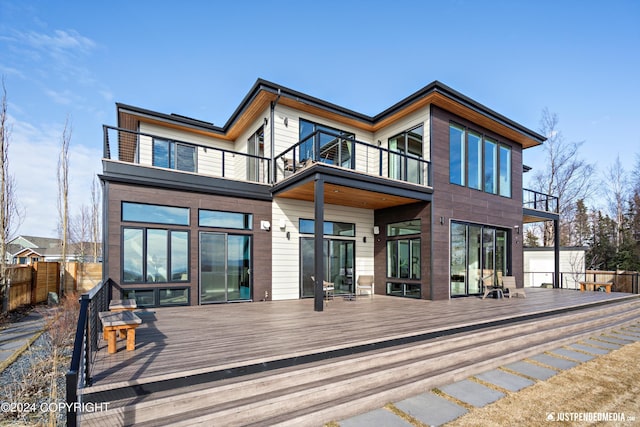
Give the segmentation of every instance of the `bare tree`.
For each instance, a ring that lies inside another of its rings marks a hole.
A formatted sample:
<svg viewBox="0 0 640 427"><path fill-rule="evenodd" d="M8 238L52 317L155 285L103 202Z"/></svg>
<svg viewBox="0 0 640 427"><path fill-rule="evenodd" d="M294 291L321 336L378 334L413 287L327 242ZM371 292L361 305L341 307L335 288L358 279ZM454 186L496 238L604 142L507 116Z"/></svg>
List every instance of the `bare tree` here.
<svg viewBox="0 0 640 427"><path fill-rule="evenodd" d="M72 130L69 116L66 118L61 138L61 144L60 155L58 161L57 177L58 185L58 207L59 223L62 246L62 257L61 276L60 293L61 295L65 285L66 275L67 250L69 237L69 217L68 202L69 180L69 146L71 138Z"/></svg>
<svg viewBox="0 0 640 427"><path fill-rule="evenodd" d="M82 263L90 252L91 231L92 225L91 211L90 207L86 205L81 205L80 212L71 218L69 224L69 234L70 242L73 243L74 250L74 254Z"/></svg>
<svg viewBox="0 0 640 427"><path fill-rule="evenodd" d="M615 244L616 248L619 248L622 242L622 232L625 210L625 205L628 200L628 182L627 175L620 161L619 155L605 174L605 180L604 197L608 204L609 215L613 218L617 225L616 227Z"/></svg>
<svg viewBox="0 0 640 427"><path fill-rule="evenodd" d="M15 192L15 183L13 175L9 172L9 159L8 155L11 129L8 123L7 102L7 95L3 76L1 81L2 89L2 97L0 103L0 228L0 277L3 301L2 302L2 312L8 311L8 279L7 275L9 262L7 258L7 244L13 238L14 234L19 227L23 216L16 199Z"/></svg>
<svg viewBox="0 0 640 427"><path fill-rule="evenodd" d="M548 138L543 147L546 157L546 168L537 172L534 176L533 188L540 192L559 197L559 209L561 228L568 232L574 218L576 203L579 199L585 199L591 194L594 166L580 158L579 152L583 142L566 142L558 128L559 117L545 108L542 114L540 132ZM548 221L544 226L543 239L543 246L549 246L553 245L553 230L551 225ZM565 232L561 237L561 244L565 245L569 243L568 238L572 233Z"/></svg>
<svg viewBox="0 0 640 427"><path fill-rule="evenodd" d="M93 261L98 262L100 238L100 215L101 211L100 207L101 195L101 189L99 180L96 175L92 181L91 192L91 239L93 247Z"/></svg>

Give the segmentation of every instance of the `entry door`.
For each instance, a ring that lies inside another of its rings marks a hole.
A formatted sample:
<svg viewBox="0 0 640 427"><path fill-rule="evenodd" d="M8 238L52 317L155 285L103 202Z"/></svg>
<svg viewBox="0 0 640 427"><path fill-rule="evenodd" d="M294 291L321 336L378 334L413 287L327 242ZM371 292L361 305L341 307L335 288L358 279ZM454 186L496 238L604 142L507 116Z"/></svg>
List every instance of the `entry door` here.
<svg viewBox="0 0 640 427"><path fill-rule="evenodd" d="M354 241L349 240L323 239L323 256L324 276L325 280L334 283L335 290L335 294L354 293L354 288ZM300 247L301 271L301 293L302 297L314 297L314 281L310 278L315 276L314 251L314 238L302 237Z"/></svg>
<svg viewBox="0 0 640 427"><path fill-rule="evenodd" d="M251 236L241 235L231 235L226 233L200 232L200 300L201 304L221 302L251 300Z"/></svg>

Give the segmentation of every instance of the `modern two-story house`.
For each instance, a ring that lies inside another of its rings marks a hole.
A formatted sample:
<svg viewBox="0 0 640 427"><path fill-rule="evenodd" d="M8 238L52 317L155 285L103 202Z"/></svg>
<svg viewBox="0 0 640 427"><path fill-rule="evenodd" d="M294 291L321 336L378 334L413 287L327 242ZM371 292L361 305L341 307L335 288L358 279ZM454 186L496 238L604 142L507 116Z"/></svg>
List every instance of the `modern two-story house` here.
<svg viewBox="0 0 640 427"><path fill-rule="evenodd" d="M177 114L168 114L117 103L117 127L105 126L102 182L104 189L104 274L121 296L137 298L139 305L156 306L315 298L315 310L322 310L323 281L332 283L336 293L353 294L359 275L374 275L374 294L438 300L481 294L489 276L514 275L522 287L523 258L521 229L524 222L547 220L558 222L557 198L522 189L522 150L541 144L546 138L436 81L372 117L259 78L223 127Z"/></svg>

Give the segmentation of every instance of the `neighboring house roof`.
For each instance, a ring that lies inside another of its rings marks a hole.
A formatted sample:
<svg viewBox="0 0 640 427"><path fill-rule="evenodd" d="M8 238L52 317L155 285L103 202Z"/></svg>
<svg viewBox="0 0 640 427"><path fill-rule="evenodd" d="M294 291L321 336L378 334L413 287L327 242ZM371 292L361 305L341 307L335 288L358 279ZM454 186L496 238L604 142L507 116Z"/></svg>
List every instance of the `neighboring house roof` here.
<svg viewBox="0 0 640 427"><path fill-rule="evenodd" d="M547 139L534 131L525 127L443 84L437 80L433 82L376 115L370 116L363 114L259 78L223 127L210 123L175 114L165 114L116 102L119 123L118 127L122 127L120 112L136 115L143 120L175 124L198 132L212 134L221 139L235 140L241 133L246 125L259 116L270 103L277 103L318 115L344 121L363 130L374 132L406 114L424 106L432 104L459 115L520 143L525 148L539 145Z"/></svg>
<svg viewBox="0 0 640 427"><path fill-rule="evenodd" d="M26 256L33 253L45 257L53 258L62 256L62 248L61 239L53 238L48 238L29 236L17 236L8 246L8 251L12 257L22 256ZM68 245L67 256L72 257L79 255L82 251L82 246L84 243L84 251L87 256L92 253L92 243L88 242L82 243L71 243ZM98 245L99 257L101 254L101 244Z"/></svg>

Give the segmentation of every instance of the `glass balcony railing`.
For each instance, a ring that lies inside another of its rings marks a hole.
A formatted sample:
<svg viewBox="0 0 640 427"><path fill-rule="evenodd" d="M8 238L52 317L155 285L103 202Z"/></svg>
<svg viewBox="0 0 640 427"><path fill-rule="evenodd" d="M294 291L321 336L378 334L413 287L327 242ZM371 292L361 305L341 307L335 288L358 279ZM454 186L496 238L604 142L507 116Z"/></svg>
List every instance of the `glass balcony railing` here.
<svg viewBox="0 0 640 427"><path fill-rule="evenodd" d="M352 137L318 130L275 157L276 181L280 181L314 163L320 163L386 178L404 181L426 186L431 186L431 173L430 162L416 156L399 151L391 150L356 140Z"/></svg>

